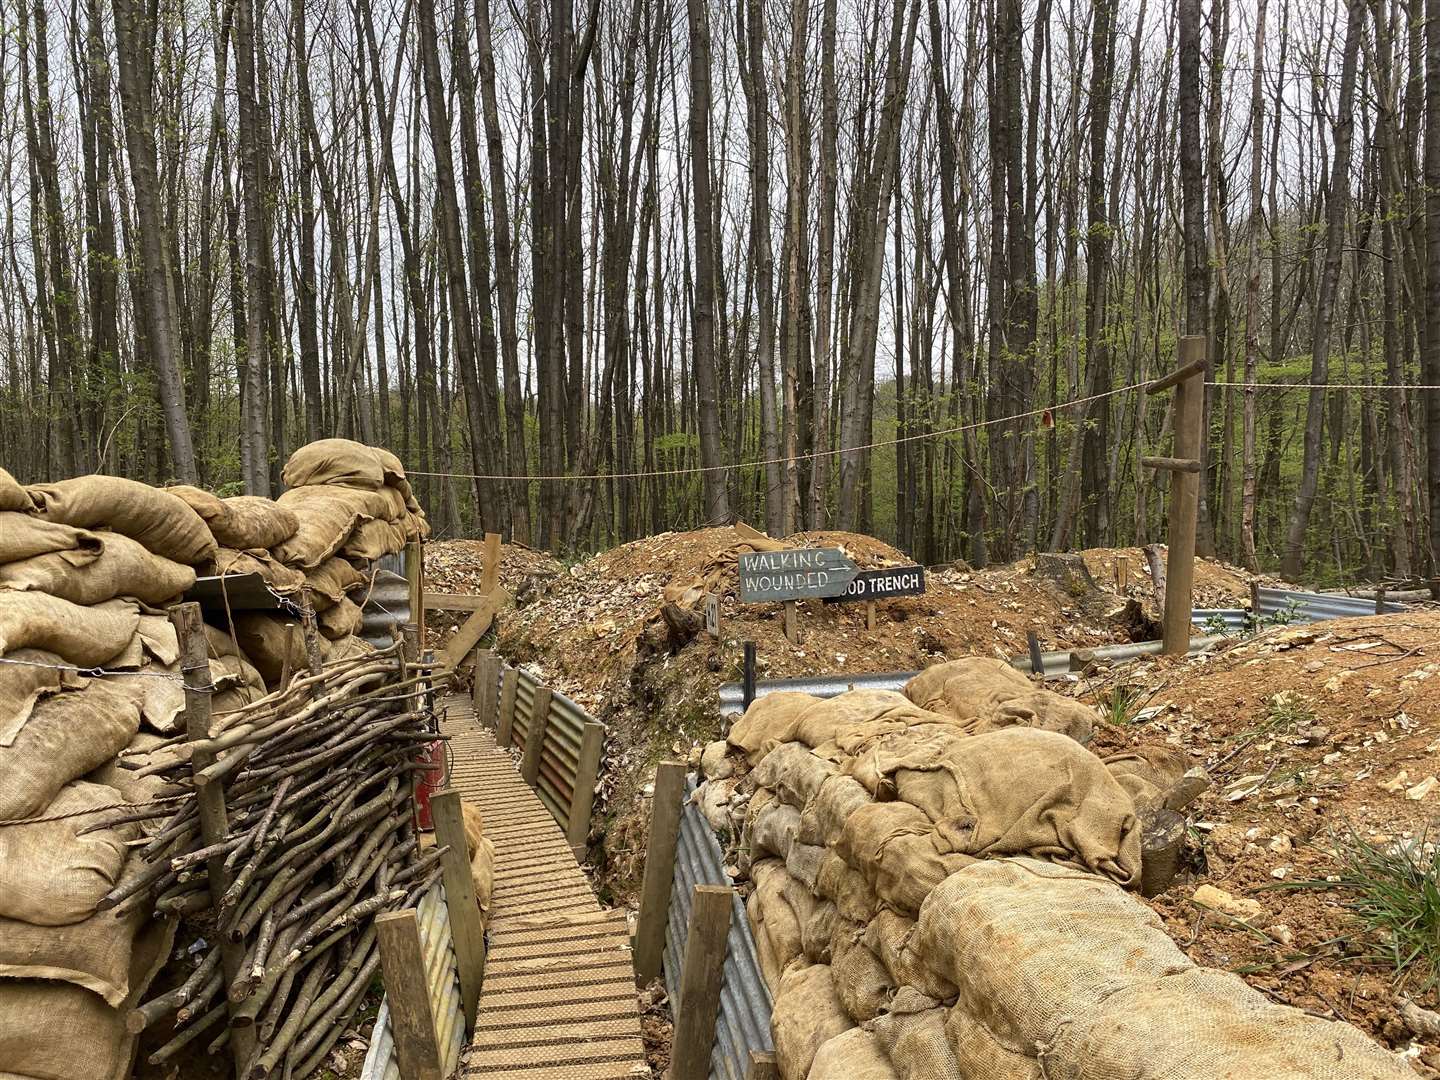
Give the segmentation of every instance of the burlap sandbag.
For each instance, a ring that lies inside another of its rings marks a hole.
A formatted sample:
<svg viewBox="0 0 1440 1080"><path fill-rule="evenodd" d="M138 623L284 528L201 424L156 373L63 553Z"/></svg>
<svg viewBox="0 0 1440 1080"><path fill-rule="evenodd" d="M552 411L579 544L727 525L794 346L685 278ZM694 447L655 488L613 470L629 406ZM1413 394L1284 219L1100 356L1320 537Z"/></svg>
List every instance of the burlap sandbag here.
<svg viewBox="0 0 1440 1080"><path fill-rule="evenodd" d="M802 812L799 838L803 843L821 846L827 845L841 834L850 815L861 807L871 804L873 800L868 791L852 777L843 775L827 777Z"/></svg>
<svg viewBox="0 0 1440 1080"><path fill-rule="evenodd" d="M71 551L98 551L102 543L101 537L94 532L47 520L38 516L16 512L0 512L0 564L6 564L54 552Z"/></svg>
<svg viewBox="0 0 1440 1080"><path fill-rule="evenodd" d="M953 1002L957 992L956 987L932 968L915 945L917 921L893 911L882 910L877 912L864 931L863 941L886 968L894 985L911 987L927 997L946 1003Z"/></svg>
<svg viewBox="0 0 1440 1080"><path fill-rule="evenodd" d="M64 668L65 661L57 655L39 650L21 649L9 653L5 658L14 662L0 665L0 748L10 746L29 718L37 701L64 688L76 689L87 684L88 679Z"/></svg>
<svg viewBox="0 0 1440 1080"><path fill-rule="evenodd" d="M285 565L308 570L319 566L340 550L357 526L376 517L365 492L330 486L294 488L282 494L278 501L281 506L295 513L300 523L296 533L274 548L272 553Z"/></svg>
<svg viewBox="0 0 1440 1080"><path fill-rule="evenodd" d="M404 530L392 522L376 518L359 524L340 547L339 554L344 558L361 562L372 562L404 550L407 540Z"/></svg>
<svg viewBox="0 0 1440 1080"><path fill-rule="evenodd" d="M808 967L792 966L783 974L775 997L772 1015L772 1030L780 1073L784 1080L805 1080L819 1048L826 1042L855 1025L845 1011L836 991L829 965L813 965Z"/></svg>
<svg viewBox="0 0 1440 1080"><path fill-rule="evenodd" d="M816 880L815 891L817 895L833 901L842 917L856 923L868 923L879 907L879 899L866 876L832 851L827 856L822 864Z"/></svg>
<svg viewBox="0 0 1440 1080"><path fill-rule="evenodd" d="M981 861L950 877L933 891L920 911L916 939L920 953L935 970L959 988L956 1007L985 1025L1003 1045L1024 1056L1035 1057L1055 1044L1064 1027L1102 1007L1119 990L1191 968L1192 963L1176 946L1153 911L1105 878L1032 858Z"/></svg>
<svg viewBox="0 0 1440 1080"><path fill-rule="evenodd" d="M800 814L798 810L775 799L750 815L747 820L746 831L751 859L759 859L768 853L782 860L786 858L799 829Z"/></svg>
<svg viewBox="0 0 1440 1080"><path fill-rule="evenodd" d="M788 874L813 892L816 886L820 869L828 853L828 849L819 846L804 844L797 838L791 842L785 861Z"/></svg>
<svg viewBox="0 0 1440 1080"><path fill-rule="evenodd" d="M334 484L372 490L380 488L385 483L385 470L380 457L373 448L348 439L330 438L309 443L296 450L287 461L280 477L287 488L295 488L314 485Z"/></svg>
<svg viewBox="0 0 1440 1080"><path fill-rule="evenodd" d="M139 616L133 609L84 607L44 593L0 590L0 657L30 647L59 655L66 663L81 667L99 666L122 653L129 645L139 625Z"/></svg>
<svg viewBox="0 0 1440 1080"><path fill-rule="evenodd" d="M304 579L310 586L313 601L317 611L346 599L347 595L367 585L369 579L344 558L332 557L319 566L307 572Z"/></svg>
<svg viewBox="0 0 1440 1080"><path fill-rule="evenodd" d="M132 946L149 917L141 906L117 918L114 911L99 912L79 922L63 926L39 926L9 918L0 918L0 979L53 979L75 984L99 995L109 1006L118 1007L128 996ZM117 883L122 886L143 872L142 859L129 859Z"/></svg>
<svg viewBox="0 0 1440 1080"><path fill-rule="evenodd" d="M887 1008L897 988L887 969L863 941L865 926L838 919L832 933L830 965L836 991L848 1015L858 1023L872 1020Z"/></svg>
<svg viewBox="0 0 1440 1080"><path fill-rule="evenodd" d="M204 521L180 497L137 481L96 474L27 488L42 518L82 528L104 527L131 537L156 554L191 566L212 558L217 545Z"/></svg>
<svg viewBox="0 0 1440 1080"><path fill-rule="evenodd" d="M985 1024L965 1010L962 1006L957 1005L948 1011L945 1028L947 1037L963 1075L969 1077L983 1077L987 1080L1048 1080L1036 1057L1023 1053L1001 1041Z"/></svg>
<svg viewBox="0 0 1440 1080"><path fill-rule="evenodd" d="M1010 728L936 745L928 744L896 753L876 767L879 774L891 776L899 799L921 809L935 823L940 839L936 849L980 857L1030 855L1065 862L1107 876L1128 887L1138 882L1140 867L1140 830L1131 800L1100 760L1073 740L1057 733L1025 728Z"/></svg>
<svg viewBox="0 0 1440 1080"><path fill-rule="evenodd" d="M162 605L178 597L194 584L196 575L191 567L154 554L137 542L122 534L107 532L98 534L104 542L98 551L87 547L35 556L21 561L0 565L0 588L45 592L80 605L98 604L120 596L132 597L150 605Z"/></svg>
<svg viewBox="0 0 1440 1080"><path fill-rule="evenodd" d="M802 932L814 912L816 901L807 890L787 874L783 864L770 858L755 864L750 874L756 886L748 910L753 911L752 926L757 937L765 936L776 971L781 971L803 953Z"/></svg>
<svg viewBox="0 0 1440 1080"><path fill-rule="evenodd" d="M1415 1080L1410 1065L1379 1046L1350 1024L1319 1019L1297 1009L1276 1004L1229 972L1198 968L1124 988L1061 1030L1058 1043L1041 1056L1046 1076L1066 1080L1268 1080L1285 1076L1321 1080Z"/></svg>
<svg viewBox="0 0 1440 1080"><path fill-rule="evenodd" d="M178 733L184 726L185 693L179 661L167 664L156 662L148 663L133 675L118 675L109 677L114 684L130 686L141 700L141 716L143 724L152 731L165 735ZM224 694L234 691L253 691L242 695L250 701L262 694L265 688L264 681L251 665L238 656L212 658L209 662L212 683L216 692L212 701L212 716L222 711L215 703ZM171 678L158 678L166 674Z"/></svg>
<svg viewBox="0 0 1440 1080"><path fill-rule="evenodd" d="M836 741L842 733L859 728L863 730L863 737L875 737L890 731L902 731L911 725L943 721L944 717L919 708L898 692L881 690L852 690L816 703L805 710L795 722L793 738L812 748L819 748Z"/></svg>
<svg viewBox="0 0 1440 1080"><path fill-rule="evenodd" d="M246 612L236 614L232 624L236 637L245 656L263 678L267 686L273 688L278 685L285 673L306 670L308 661L299 620L270 613Z"/></svg>
<svg viewBox="0 0 1440 1080"><path fill-rule="evenodd" d="M1012 697L1027 693L1034 688L1028 677L1006 661L988 657L967 657L930 666L909 680L903 690L906 697L918 706L931 711L950 712L958 710L971 716L978 716L984 710ZM947 686L953 681L953 691L947 693Z"/></svg>
<svg viewBox="0 0 1440 1080"><path fill-rule="evenodd" d="M988 1075L962 1070L946 1033L946 1010L933 1000L909 988L896 995L887 1015L878 1017L871 1026L901 1080L969 1080L982 1075L991 1080Z"/></svg>
<svg viewBox="0 0 1440 1080"><path fill-rule="evenodd" d="M860 1028L852 1028L826 1041L816 1053L807 1080L900 1080L884 1050L873 1033Z"/></svg>
<svg viewBox="0 0 1440 1080"><path fill-rule="evenodd" d="M92 992L70 983L38 979L0 979L0 1080L129 1080L132 1074L136 1038L126 1030L126 1013L141 1002L152 980L169 957L179 923L175 920L157 920L147 925L133 945L128 978L130 993L119 1008L112 1008Z"/></svg>
<svg viewBox="0 0 1440 1080"><path fill-rule="evenodd" d="M945 835L933 825L924 812L905 802L872 803L851 814L835 844L836 853L849 865L861 873L873 888L876 896L897 910L913 916L932 890L944 880L973 861L971 856L951 850Z"/></svg>
<svg viewBox="0 0 1440 1080"><path fill-rule="evenodd" d="M493 842L487 837L481 836L470 858L471 876L477 902L483 917L487 923L493 906L492 901L494 881L495 851Z"/></svg>
<svg viewBox="0 0 1440 1080"><path fill-rule="evenodd" d="M83 777L87 783L115 789L124 801L131 803L143 803L155 797L168 781L160 775L137 776L136 768L157 760L160 755L172 755L174 751L161 745L166 741L160 736L142 731L135 736L119 757L109 760ZM157 818L138 823L140 830L148 836L164 827L164 819Z"/></svg>
<svg viewBox="0 0 1440 1080"><path fill-rule="evenodd" d="M165 489L187 503L206 523L219 546L239 550L262 550L274 547L293 535L299 524L295 513L262 496L238 496L222 499L204 490L186 485L178 485Z"/></svg>
<svg viewBox="0 0 1440 1080"><path fill-rule="evenodd" d="M801 928L802 951L805 957L809 962L817 964L828 964L831 959L831 945L835 926L840 917L835 903L827 898L816 902L810 917Z"/></svg>
<svg viewBox="0 0 1440 1080"><path fill-rule="evenodd" d="M65 785L96 768L126 747L140 728L140 702L131 689L114 686L110 680L95 679L87 687L40 699L10 744L0 748L0 821L22 820L42 814Z"/></svg>
<svg viewBox="0 0 1440 1080"><path fill-rule="evenodd" d="M318 626L321 633L330 640L336 640L359 632L363 623L363 610L347 597L336 604L330 606L318 616Z"/></svg>
<svg viewBox="0 0 1440 1080"><path fill-rule="evenodd" d="M0 826L0 917L43 926L62 926L81 921L94 913L96 904L116 884L126 857L126 842L139 835L138 825L124 824L79 836L76 831L94 822L98 815L82 813L126 802L117 789L76 780L64 787L41 816L80 815L37 824Z"/></svg>
<svg viewBox="0 0 1440 1080"><path fill-rule="evenodd" d="M30 497L25 490L15 479L12 474L0 467L0 511L15 511L28 512L34 509L34 505Z"/></svg>
<svg viewBox="0 0 1440 1080"><path fill-rule="evenodd" d="M757 698L739 720L735 722L727 736L729 744L745 753L752 767L758 765L768 753L780 744L794 741L794 728L800 716L807 708L821 700L810 695L785 691L781 691Z"/></svg>
<svg viewBox="0 0 1440 1080"><path fill-rule="evenodd" d="M773 790L779 799L793 807L803 809L827 777L839 772L834 764L815 755L803 743L793 742L779 745L761 761L752 774L753 782L758 786Z"/></svg>
<svg viewBox="0 0 1440 1080"><path fill-rule="evenodd" d="M1124 752L1107 756L1104 760L1105 766L1130 796L1137 808L1159 806L1169 788L1179 781L1191 764L1190 756L1181 748L1162 745L1150 745L1132 748Z"/></svg>
<svg viewBox="0 0 1440 1080"><path fill-rule="evenodd" d="M306 577L304 573L284 565L267 553L256 551L242 551L221 547L217 552L213 560L206 568L207 573L224 578L256 573L274 591L283 595L289 595L297 592L305 585ZM222 596L227 584L221 581Z"/></svg>

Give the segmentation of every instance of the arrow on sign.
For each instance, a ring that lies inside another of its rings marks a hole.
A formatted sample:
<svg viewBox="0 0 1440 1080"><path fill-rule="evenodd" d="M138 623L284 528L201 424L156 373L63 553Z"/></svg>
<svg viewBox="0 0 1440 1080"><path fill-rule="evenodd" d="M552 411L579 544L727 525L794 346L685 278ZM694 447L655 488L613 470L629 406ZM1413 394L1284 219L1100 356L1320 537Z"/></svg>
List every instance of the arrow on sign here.
<svg viewBox="0 0 1440 1080"><path fill-rule="evenodd" d="M744 603L760 603L832 597L842 595L860 570L841 550L834 548L812 548L741 554L739 559L740 597Z"/></svg>

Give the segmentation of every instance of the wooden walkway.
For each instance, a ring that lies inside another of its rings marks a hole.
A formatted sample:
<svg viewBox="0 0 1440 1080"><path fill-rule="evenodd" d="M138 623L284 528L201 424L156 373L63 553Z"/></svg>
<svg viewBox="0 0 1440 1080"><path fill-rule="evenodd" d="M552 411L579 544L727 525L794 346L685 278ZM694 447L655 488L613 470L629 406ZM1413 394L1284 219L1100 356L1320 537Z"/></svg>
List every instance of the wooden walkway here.
<svg viewBox="0 0 1440 1080"><path fill-rule="evenodd" d="M453 694L445 700L445 732L451 735L451 784L482 811L485 835L495 844L495 877L486 966L474 1035L463 1055L460 1075L536 1080L638 1080L651 1076L643 1053L627 921L623 911L603 910L555 820L518 773L510 754L496 746L492 733L477 726L469 697Z"/></svg>

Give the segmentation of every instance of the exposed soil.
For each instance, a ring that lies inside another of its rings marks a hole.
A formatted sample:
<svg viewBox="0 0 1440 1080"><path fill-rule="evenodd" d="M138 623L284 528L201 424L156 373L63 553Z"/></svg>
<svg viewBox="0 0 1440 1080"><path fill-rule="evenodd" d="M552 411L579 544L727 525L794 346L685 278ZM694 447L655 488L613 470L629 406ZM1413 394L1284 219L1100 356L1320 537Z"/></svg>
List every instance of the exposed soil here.
<svg viewBox="0 0 1440 1080"><path fill-rule="evenodd" d="M1440 613L1418 612L1276 628L1208 657L1158 660L1083 680L1078 693L1103 708L1117 685L1132 689L1140 717L1127 724L1101 726L1093 746L1101 755L1134 745L1161 743L1186 748L1196 764L1209 767L1216 784L1189 809L1194 827L1193 870L1152 903L1174 937L1196 962L1237 972L1273 998L1323 1016L1349 1020L1391 1045L1404 1045L1411 1036L1397 1016L1393 995L1400 989L1424 1007L1436 1008L1437 992L1429 973L1418 972L1398 986L1393 970L1355 920L1344 889L1296 887L1297 883L1324 883L1339 870L1336 851L1353 834L1379 849L1440 841L1440 783L1426 783L1440 768ZM1191 899L1204 882L1260 904L1261 914L1240 921L1203 912ZM1440 1052L1428 1050L1425 1064L1440 1067Z"/></svg>

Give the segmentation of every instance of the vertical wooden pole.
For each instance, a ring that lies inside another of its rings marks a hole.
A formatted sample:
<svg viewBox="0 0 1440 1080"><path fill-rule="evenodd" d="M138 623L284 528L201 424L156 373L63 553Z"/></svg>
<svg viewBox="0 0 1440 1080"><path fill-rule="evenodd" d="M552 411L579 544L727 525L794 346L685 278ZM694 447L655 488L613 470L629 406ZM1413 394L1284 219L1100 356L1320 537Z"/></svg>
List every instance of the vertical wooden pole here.
<svg viewBox="0 0 1440 1080"><path fill-rule="evenodd" d="M788 600L783 602L783 611L784 633L788 641L793 645L798 646L801 642L798 626L797 611L798 607L797 601Z"/></svg>
<svg viewBox="0 0 1440 1080"><path fill-rule="evenodd" d="M751 1050L749 1054L749 1061L745 1080L780 1080L780 1073L775 1052Z"/></svg>
<svg viewBox="0 0 1440 1080"><path fill-rule="evenodd" d="M436 844L451 849L441 858L446 903L457 962L466 1030L473 1030L485 964L484 926L474 889L459 790L447 788L431 796L431 807L436 833Z"/></svg>
<svg viewBox="0 0 1440 1080"><path fill-rule="evenodd" d="M1043 655L1037 633L1030 629L1027 633L1027 643L1031 666L1031 674L1038 677L1045 676Z"/></svg>
<svg viewBox="0 0 1440 1080"><path fill-rule="evenodd" d="M682 763L670 761L658 765L654 791L649 835L647 843L641 899L633 951L633 960L637 983L644 987L660 975L668 925L685 781L685 768Z"/></svg>
<svg viewBox="0 0 1440 1080"><path fill-rule="evenodd" d="M191 742L210 739L211 697L214 689L209 666L207 641L204 633L201 607L196 603L186 603L170 608L170 619L175 628L182 655L181 666L185 689L186 735ZM221 844L228 833L228 818L222 781L204 782L196 775L196 794L202 839L206 848ZM256 1040L253 1026L245 1025L231 1027L230 1043L238 1077L243 1076L255 1049ZM245 947L243 943L230 941L228 935L221 935L220 948L226 988L234 985L240 976L244 962ZM210 897L217 906L229 887L230 877L223 852L207 859L206 865ZM191 770L197 774L215 762L215 754L197 749L191 757ZM227 993L227 1007L234 1013L235 1003L229 1001Z"/></svg>
<svg viewBox="0 0 1440 1080"><path fill-rule="evenodd" d="M522 778L533 788L537 785L543 745L548 725L552 694L551 687L536 684L530 721L526 731L525 743L521 769Z"/></svg>
<svg viewBox="0 0 1440 1080"><path fill-rule="evenodd" d="M732 911L732 889L723 886L697 885L693 891L693 904L681 977L680 995L675 1005L675 1022L672 1049L672 1076L677 1080L703 1080L708 1076L715 1035L715 1026L724 976L723 966Z"/></svg>
<svg viewBox="0 0 1440 1080"><path fill-rule="evenodd" d="M480 650L477 655L474 671L473 703L477 722L481 727L492 728L496 727L500 688L501 660L491 650Z"/></svg>
<svg viewBox="0 0 1440 1080"><path fill-rule="evenodd" d="M486 533L484 538L483 559L481 586L481 595L489 595L499 585L500 566L502 558L501 536L497 533Z"/></svg>
<svg viewBox="0 0 1440 1080"><path fill-rule="evenodd" d="M385 991L388 999L394 1046L401 1080L442 1080L443 1068L429 992L427 975L415 909L405 910L378 915L375 920Z"/></svg>
<svg viewBox="0 0 1440 1080"><path fill-rule="evenodd" d="M518 684L518 670L507 665L503 670L501 681L500 702L496 730L496 740L499 747L508 748L513 745L513 723Z"/></svg>
<svg viewBox="0 0 1440 1080"><path fill-rule="evenodd" d="M754 641L744 641L743 646L743 707L747 710L755 699L756 683L756 645Z"/></svg>
<svg viewBox="0 0 1440 1080"><path fill-rule="evenodd" d="M1171 485L1170 520L1163 627L1163 649L1166 654L1183 655L1188 652L1192 633L1193 581L1200 477L1197 472L1172 471ZM1201 426L1204 391L1204 373L1202 369L1176 385L1174 420L1174 456L1178 459L1198 460L1202 452ZM1182 368L1205 358L1208 341L1204 336L1192 335L1180 338L1178 362Z"/></svg>
<svg viewBox="0 0 1440 1080"><path fill-rule="evenodd" d="M1387 589L1382 585L1377 588L1375 596L1375 615L1383 614L1385 610L1386 596Z"/></svg>
<svg viewBox="0 0 1440 1080"><path fill-rule="evenodd" d="M410 621L421 627L425 626L423 548L421 541L414 541L406 545L404 561L409 593Z"/></svg>
<svg viewBox="0 0 1440 1080"><path fill-rule="evenodd" d="M323 667L323 657L311 587L307 583L301 590L301 630L304 650L310 675L318 675Z"/></svg>
<svg viewBox="0 0 1440 1080"><path fill-rule="evenodd" d="M1261 616L1260 607L1260 585L1258 580L1251 580L1250 585L1250 596L1251 606L1250 611L1251 617L1252 633L1259 633Z"/></svg>
<svg viewBox="0 0 1440 1080"><path fill-rule="evenodd" d="M598 778L604 742L605 727L597 722L587 722L582 735L575 780L566 832L567 839L578 860L583 860L588 838L596 783Z"/></svg>
<svg viewBox="0 0 1440 1080"><path fill-rule="evenodd" d="M866 627L867 631L873 632L876 628L876 603L873 599L865 601Z"/></svg>
<svg viewBox="0 0 1440 1080"><path fill-rule="evenodd" d="M1115 562L1115 568L1116 590L1117 594L1124 595L1128 589L1129 573L1129 561L1128 556L1118 555Z"/></svg>

